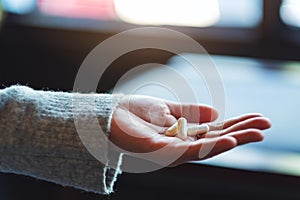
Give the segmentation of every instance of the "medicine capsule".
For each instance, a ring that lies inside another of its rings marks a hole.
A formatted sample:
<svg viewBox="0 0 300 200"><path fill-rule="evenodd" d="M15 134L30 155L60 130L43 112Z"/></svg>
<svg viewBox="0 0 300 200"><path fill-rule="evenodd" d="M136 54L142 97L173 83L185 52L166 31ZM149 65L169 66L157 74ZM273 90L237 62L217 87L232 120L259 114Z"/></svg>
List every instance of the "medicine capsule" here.
<svg viewBox="0 0 300 200"><path fill-rule="evenodd" d="M176 136L178 129L178 123L177 122L175 123L170 127L166 130L165 135L168 136L172 136L170 137Z"/></svg>
<svg viewBox="0 0 300 200"><path fill-rule="evenodd" d="M202 135L208 132L209 130L209 126L207 124L203 124L201 125L197 125L188 127L187 130L187 135L190 136Z"/></svg>
<svg viewBox="0 0 300 200"><path fill-rule="evenodd" d="M177 136L183 140L185 140L187 137L187 121L186 119L182 117L183 118L179 118L177 124L178 122L178 129Z"/></svg>

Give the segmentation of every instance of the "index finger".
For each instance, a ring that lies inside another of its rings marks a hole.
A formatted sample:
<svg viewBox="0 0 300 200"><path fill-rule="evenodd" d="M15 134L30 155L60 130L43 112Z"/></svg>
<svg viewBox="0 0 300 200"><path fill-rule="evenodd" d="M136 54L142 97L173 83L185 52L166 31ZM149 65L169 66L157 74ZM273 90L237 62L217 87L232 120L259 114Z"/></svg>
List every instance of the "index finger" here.
<svg viewBox="0 0 300 200"><path fill-rule="evenodd" d="M218 116L218 114L217 110L212 107L207 105L191 104L182 104L174 102L167 102L167 106L168 106L172 115L177 118L184 117L186 118L189 123L199 123L210 122L216 120Z"/></svg>

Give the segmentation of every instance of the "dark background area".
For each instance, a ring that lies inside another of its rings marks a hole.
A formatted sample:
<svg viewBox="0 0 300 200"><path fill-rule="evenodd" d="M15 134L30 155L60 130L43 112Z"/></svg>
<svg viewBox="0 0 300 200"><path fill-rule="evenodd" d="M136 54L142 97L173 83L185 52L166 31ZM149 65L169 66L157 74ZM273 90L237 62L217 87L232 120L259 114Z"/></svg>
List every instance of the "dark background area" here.
<svg viewBox="0 0 300 200"><path fill-rule="evenodd" d="M92 194L66 187L61 186L27 177L15 175L0 175L5 184L2 190L4 200L34 199L54 200L63 200L67 199L78 200L90 200L103 199L107 200L122 199L179 199L300 199L299 186L300 182L299 178L269 174L242 171L201 165L186 164L173 168L167 168L153 172L141 174L133 174L123 173L119 179L115 186L115 193L108 196Z"/></svg>
<svg viewBox="0 0 300 200"><path fill-rule="evenodd" d="M140 174L122 174L116 185L116 193L110 196L102 196L91 194L27 177L8 174L0 174L0 198L7 200L32 199L56 200L69 199L75 200L92 199L184 199L193 197L199 199L300 199L300 177L295 177L273 174L252 172L191 164L186 164L178 167L163 169L155 172ZM20 16L7 15L0 32L0 84L2 88L15 84L28 85L36 89L44 89L72 91L76 74L83 60L92 49L102 41L116 33L116 32L74 29L39 27L16 23L16 19ZM264 59L281 60L300 60L300 34L299 30L283 25L276 10L280 7L281 0L265 1L263 24L253 30L233 28L228 30L220 28L212 28L195 30L188 28L179 28L175 29L185 32L198 41L211 54L242 56ZM131 52L122 56L113 63L101 79L102 84L99 88L99 92L104 92L110 89L122 74L131 68L138 65L151 62L166 63L173 54L159 50L148 49Z"/></svg>

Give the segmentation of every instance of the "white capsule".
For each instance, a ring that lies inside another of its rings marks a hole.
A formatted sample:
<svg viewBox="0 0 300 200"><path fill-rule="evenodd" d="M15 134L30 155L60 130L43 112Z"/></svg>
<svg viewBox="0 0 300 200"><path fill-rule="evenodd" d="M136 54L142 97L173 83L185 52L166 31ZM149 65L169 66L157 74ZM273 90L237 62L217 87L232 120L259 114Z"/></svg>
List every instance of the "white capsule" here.
<svg viewBox="0 0 300 200"><path fill-rule="evenodd" d="M178 123L177 122L175 123L170 127L166 130L165 135L168 136L172 136L170 137L176 136L178 129Z"/></svg>
<svg viewBox="0 0 300 200"><path fill-rule="evenodd" d="M185 140L187 137L187 121L186 119L182 117L183 118L179 118L177 124L178 122L178 129L177 136L183 140Z"/></svg>
<svg viewBox="0 0 300 200"><path fill-rule="evenodd" d="M202 135L208 132L209 130L209 126L207 124L203 124L201 125L197 125L188 127L187 130L187 135L190 136Z"/></svg>

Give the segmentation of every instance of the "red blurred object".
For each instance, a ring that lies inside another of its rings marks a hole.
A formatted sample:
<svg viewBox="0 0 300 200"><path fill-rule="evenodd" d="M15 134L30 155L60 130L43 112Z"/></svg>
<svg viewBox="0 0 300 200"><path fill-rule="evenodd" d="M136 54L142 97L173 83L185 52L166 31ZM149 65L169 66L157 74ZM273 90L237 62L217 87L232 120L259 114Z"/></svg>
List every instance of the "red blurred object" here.
<svg viewBox="0 0 300 200"><path fill-rule="evenodd" d="M38 8L41 13L54 16L59 16L73 18L80 18L101 19L116 19L117 17L115 11L114 4L113 0L38 0Z"/></svg>

